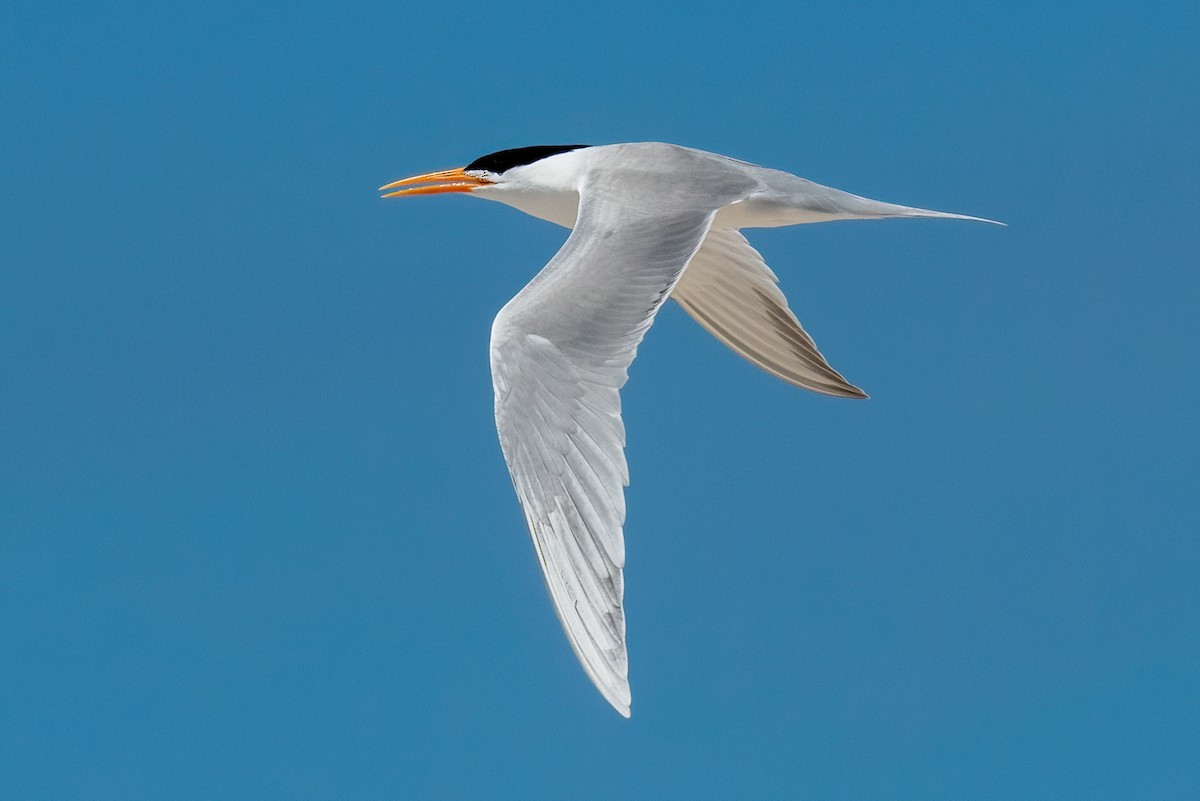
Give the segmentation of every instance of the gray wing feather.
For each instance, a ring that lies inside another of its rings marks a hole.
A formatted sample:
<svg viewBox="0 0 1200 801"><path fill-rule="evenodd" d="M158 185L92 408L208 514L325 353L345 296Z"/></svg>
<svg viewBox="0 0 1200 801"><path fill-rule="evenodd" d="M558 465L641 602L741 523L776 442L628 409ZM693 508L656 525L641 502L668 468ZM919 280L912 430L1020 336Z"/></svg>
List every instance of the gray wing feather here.
<svg viewBox="0 0 1200 801"><path fill-rule="evenodd" d="M866 396L862 390L850 384L830 366L789 308L785 297L777 285L777 278L758 253L737 230L712 229L671 295L688 313L722 342L760 368L796 386L830 395L861 398Z"/></svg>
<svg viewBox="0 0 1200 801"><path fill-rule="evenodd" d="M581 191L578 222L557 256L498 314L492 328L491 357L499 438L557 614L579 660L601 693L622 714L628 717L630 701L623 593L625 503L623 489L628 483L619 393L643 336L708 231L716 209L742 196L749 188L740 176L714 184L714 175L700 176L692 188L691 182L631 181L627 174L599 172Z"/></svg>

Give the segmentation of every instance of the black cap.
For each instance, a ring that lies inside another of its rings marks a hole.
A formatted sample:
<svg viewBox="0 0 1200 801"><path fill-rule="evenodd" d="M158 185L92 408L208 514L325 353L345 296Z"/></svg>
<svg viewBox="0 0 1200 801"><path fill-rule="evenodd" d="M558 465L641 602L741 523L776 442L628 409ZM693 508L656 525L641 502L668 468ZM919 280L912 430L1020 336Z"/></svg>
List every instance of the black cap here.
<svg viewBox="0 0 1200 801"><path fill-rule="evenodd" d="M478 158L465 167L466 171L480 170L500 174L514 167L530 164L547 157L585 147L588 145L572 144L574 145L546 145L517 148L498 151Z"/></svg>

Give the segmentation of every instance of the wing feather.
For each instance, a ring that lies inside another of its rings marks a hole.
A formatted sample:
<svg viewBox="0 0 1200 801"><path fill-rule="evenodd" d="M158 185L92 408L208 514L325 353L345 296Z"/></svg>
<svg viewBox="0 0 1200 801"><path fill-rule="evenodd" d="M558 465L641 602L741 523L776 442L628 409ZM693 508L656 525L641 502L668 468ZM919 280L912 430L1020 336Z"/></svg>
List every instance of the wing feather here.
<svg viewBox="0 0 1200 801"><path fill-rule="evenodd" d="M846 397L865 397L863 391L849 383L831 367L789 308L785 297L777 285L777 278L758 253L737 230L712 229L671 295L688 313L722 342L755 365L792 384L821 393Z"/></svg>
<svg viewBox="0 0 1200 801"><path fill-rule="evenodd" d="M628 175L598 173L581 189L579 213L574 229L558 255L498 314L492 329L491 358L499 438L557 614L578 658L601 693L622 714L628 717L630 703L623 594L625 487L629 483L619 392L645 332L707 235L716 209L743 196L750 188L743 176L697 176L693 183L643 181L633 188Z"/></svg>

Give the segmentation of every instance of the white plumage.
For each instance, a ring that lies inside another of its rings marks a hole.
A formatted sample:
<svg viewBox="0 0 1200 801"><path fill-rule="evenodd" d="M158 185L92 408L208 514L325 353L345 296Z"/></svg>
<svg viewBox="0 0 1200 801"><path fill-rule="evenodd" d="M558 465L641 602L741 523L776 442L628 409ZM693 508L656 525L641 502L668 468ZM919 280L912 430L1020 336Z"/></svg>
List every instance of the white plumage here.
<svg viewBox="0 0 1200 801"><path fill-rule="evenodd" d="M630 706L623 592L626 465L619 393L639 344L668 296L729 347L768 372L805 389L841 397L866 397L830 367L790 310L773 273L737 229L836 220L893 217L978 218L883 203L825 187L797 177L706 152L660 143L636 143L591 147L576 146L525 148L488 155L461 169L428 174L387 185L391 196L463 191L508 205L573 229L565 244L540 273L501 310L493 323L490 350L499 438L557 614L585 671L612 706L628 717Z"/></svg>

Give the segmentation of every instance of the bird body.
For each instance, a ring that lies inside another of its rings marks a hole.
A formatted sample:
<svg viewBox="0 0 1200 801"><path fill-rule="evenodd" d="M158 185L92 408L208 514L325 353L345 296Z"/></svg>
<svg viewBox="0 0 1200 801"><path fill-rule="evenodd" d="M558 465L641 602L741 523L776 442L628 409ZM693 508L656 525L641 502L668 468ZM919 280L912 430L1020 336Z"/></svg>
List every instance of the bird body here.
<svg viewBox="0 0 1200 801"><path fill-rule="evenodd" d="M628 717L630 705L623 594L626 465L619 393L641 341L668 296L723 342L761 368L797 386L831 396L866 397L830 367L788 307L775 275L737 229L853 219L928 217L991 221L871 200L717 154L661 143L629 143L590 147L575 145L522 148L489 154L460 169L427 174L389 184L390 196L462 192L497 201L572 230L561 250L498 314L492 325L490 355L499 438L557 614L586 673L617 711Z"/></svg>
<svg viewBox="0 0 1200 801"><path fill-rule="evenodd" d="M608 173L614 183L638 185L639 195L626 195L626 202L669 200L661 195L686 191L687 184L695 184L707 202L717 204L717 187L725 182L743 197L717 207L713 227L731 229L773 227L839 220L894 217L929 217L976 220L980 218L914 208L872 200L815 183L783 171L771 169L700 150L662 143L628 143L576 148L507 170L508 183L481 186L471 193L478 197L504 203L532 216L570 228L575 224L581 185L597 173Z"/></svg>

